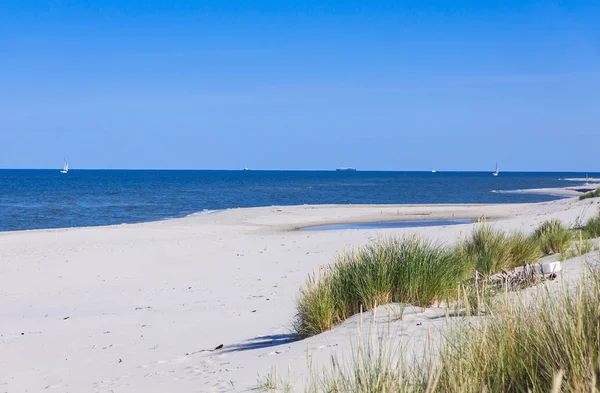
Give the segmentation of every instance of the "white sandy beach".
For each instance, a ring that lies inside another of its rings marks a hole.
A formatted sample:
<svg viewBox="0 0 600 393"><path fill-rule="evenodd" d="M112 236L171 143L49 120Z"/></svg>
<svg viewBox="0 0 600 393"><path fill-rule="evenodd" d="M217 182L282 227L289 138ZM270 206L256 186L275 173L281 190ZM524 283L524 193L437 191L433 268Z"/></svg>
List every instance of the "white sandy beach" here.
<svg viewBox="0 0 600 393"><path fill-rule="evenodd" d="M333 223L486 217L495 221L494 226L508 230L532 231L542 221L555 217L571 224L595 215L600 204L595 198L581 201L574 198L544 203L500 205L372 206L305 206L234 209L203 216L132 225L0 233L0 271L2 307L0 313L0 392L146 392L221 392L246 391L255 386L258 374L266 375L275 364L283 375L291 369L292 379L301 387L307 372L307 350L316 364L326 364L332 352L341 353L348 350L359 320L355 317L332 331L302 341L290 342L295 297L309 273L333 261L334 255L342 249L361 245L378 236L399 235L416 231L433 240L450 243L477 224L409 229L321 231L296 231L300 227ZM433 308L424 313L410 309L403 321L395 321L392 329L415 349L422 347L428 331L439 329L445 320L430 318L444 312ZM581 258L571 262L565 274L578 274ZM387 325L387 312L383 309L377 311L380 324ZM195 352L224 344L222 349L212 352Z"/></svg>

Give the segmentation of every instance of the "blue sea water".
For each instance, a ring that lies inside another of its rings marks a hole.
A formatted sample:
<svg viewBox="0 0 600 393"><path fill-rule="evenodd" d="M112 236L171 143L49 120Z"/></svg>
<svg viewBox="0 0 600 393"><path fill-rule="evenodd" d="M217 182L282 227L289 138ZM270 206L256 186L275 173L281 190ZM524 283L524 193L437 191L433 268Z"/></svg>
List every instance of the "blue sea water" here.
<svg viewBox="0 0 600 393"><path fill-rule="evenodd" d="M585 177L585 173L502 173L496 178L488 172L375 172L295 171L127 171L73 170L65 175L56 170L0 170L0 231L104 225L152 221L229 208L280 205L323 204L420 204L443 203L510 203L547 201L558 198L554 196L502 192L530 188L557 187L582 184L561 179Z"/></svg>

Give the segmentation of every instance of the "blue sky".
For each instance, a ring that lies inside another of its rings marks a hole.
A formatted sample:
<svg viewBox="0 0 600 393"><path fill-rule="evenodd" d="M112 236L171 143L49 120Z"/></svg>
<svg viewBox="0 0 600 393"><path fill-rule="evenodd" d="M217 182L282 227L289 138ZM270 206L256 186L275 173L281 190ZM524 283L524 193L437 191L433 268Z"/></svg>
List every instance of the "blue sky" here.
<svg viewBox="0 0 600 393"><path fill-rule="evenodd" d="M258 169L327 169L350 165L362 169L403 170L490 170L497 160L503 170L563 170L600 171L597 150L600 138L600 2L595 1L318 1L270 0L141 2L130 0L26 1L0 1L0 168L56 168L67 155L73 168Z"/></svg>

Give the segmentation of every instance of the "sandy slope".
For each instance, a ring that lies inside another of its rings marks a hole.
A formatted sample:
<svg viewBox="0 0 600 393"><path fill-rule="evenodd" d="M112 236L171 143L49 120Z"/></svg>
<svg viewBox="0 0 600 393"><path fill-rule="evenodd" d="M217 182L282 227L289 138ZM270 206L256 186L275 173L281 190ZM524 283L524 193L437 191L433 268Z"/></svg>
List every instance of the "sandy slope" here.
<svg viewBox="0 0 600 393"><path fill-rule="evenodd" d="M406 229L303 232L294 228L326 223L416 219L493 217L498 227L530 231L540 222L551 217L558 217L570 223L596 213L599 201L568 199L548 203L521 205L355 206L300 206L227 210L209 215L152 223L106 227L0 233L0 392L179 392L244 391L254 386L258 374L265 375L275 364L284 375L290 365L293 379L301 384L306 374L307 348L314 363L325 363L333 350L343 352L348 350L358 322L358 316L331 332L299 342L290 342L290 322L294 313L294 299L307 274L332 260L334 254L344 248L364 244L374 237L418 231L429 238L451 243L473 225ZM432 309L424 313L412 313L392 326L392 332L402 336L415 349L421 348L429 330L437 330L445 318L430 319L444 311ZM188 353L215 347L224 343L224 348L215 352ZM387 325L387 310L379 311L380 323Z"/></svg>

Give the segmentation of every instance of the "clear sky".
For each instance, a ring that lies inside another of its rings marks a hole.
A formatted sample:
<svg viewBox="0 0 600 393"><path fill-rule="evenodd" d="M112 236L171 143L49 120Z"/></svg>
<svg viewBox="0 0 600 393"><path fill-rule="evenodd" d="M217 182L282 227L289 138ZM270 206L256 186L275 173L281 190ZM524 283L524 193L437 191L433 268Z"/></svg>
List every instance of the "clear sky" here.
<svg viewBox="0 0 600 393"><path fill-rule="evenodd" d="M389 170L491 170L498 160L501 170L563 170L600 171L600 0L579 1L479 0L430 1L194 0L183 1L93 0L52 1L6 0L0 2L0 168L57 168L65 155L73 168L262 169L330 169L342 166Z"/></svg>

